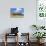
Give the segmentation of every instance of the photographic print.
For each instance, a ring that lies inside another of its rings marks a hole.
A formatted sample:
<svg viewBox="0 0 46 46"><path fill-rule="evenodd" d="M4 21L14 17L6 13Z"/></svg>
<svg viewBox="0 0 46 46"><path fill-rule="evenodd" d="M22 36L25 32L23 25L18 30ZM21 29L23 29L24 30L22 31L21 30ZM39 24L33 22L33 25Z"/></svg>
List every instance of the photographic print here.
<svg viewBox="0 0 46 46"><path fill-rule="evenodd" d="M10 13L11 17L24 17L24 8L10 8Z"/></svg>

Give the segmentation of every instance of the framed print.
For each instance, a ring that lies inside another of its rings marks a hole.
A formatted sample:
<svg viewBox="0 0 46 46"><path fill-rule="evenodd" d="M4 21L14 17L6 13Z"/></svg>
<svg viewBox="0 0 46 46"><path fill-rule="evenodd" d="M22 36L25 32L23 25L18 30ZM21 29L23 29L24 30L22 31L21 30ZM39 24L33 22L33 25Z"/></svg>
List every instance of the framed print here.
<svg viewBox="0 0 46 46"><path fill-rule="evenodd" d="M46 25L45 22L46 24L46 0L36 0L37 4L36 2L36 10L37 8L36 17L36 24L39 25Z"/></svg>
<svg viewBox="0 0 46 46"><path fill-rule="evenodd" d="M16 18L16 17L18 18L21 17L19 18L24 17L24 8L10 8L10 16Z"/></svg>
<svg viewBox="0 0 46 46"><path fill-rule="evenodd" d="M40 18L46 18L46 0L37 0L37 16Z"/></svg>

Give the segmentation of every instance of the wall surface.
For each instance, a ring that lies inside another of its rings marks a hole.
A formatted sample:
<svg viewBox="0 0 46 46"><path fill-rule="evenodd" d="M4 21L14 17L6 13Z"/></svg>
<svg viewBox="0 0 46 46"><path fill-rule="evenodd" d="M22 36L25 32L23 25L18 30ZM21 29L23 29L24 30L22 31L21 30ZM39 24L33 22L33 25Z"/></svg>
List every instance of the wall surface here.
<svg viewBox="0 0 46 46"><path fill-rule="evenodd" d="M33 32L31 28L29 27L33 24L36 24L36 0L0 0L0 34L2 34L6 32L9 32L9 30L6 30L12 27L17 27L15 26L19 27L19 32L26 32L24 33L29 32L30 32L30 36L32 36L32 32ZM15 8L13 7L18 8L23 7L24 9L24 18L10 18L10 8L12 7Z"/></svg>

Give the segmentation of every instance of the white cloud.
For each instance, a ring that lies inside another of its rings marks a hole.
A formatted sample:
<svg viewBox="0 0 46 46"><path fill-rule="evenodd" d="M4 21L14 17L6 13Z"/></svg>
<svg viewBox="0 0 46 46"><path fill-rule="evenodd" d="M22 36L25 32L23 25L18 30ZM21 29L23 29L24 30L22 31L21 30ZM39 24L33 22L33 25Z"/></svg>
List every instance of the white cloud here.
<svg viewBox="0 0 46 46"><path fill-rule="evenodd" d="M21 8L17 8L16 12L20 12L21 10Z"/></svg>

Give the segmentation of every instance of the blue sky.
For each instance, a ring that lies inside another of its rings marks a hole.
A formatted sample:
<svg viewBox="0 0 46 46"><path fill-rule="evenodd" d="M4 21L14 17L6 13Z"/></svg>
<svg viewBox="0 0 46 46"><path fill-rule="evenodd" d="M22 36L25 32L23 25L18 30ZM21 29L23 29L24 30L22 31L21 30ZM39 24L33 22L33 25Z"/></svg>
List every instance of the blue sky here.
<svg viewBox="0 0 46 46"><path fill-rule="evenodd" d="M11 8L10 11L11 9L11 13L16 13L17 12L24 13L24 8Z"/></svg>

